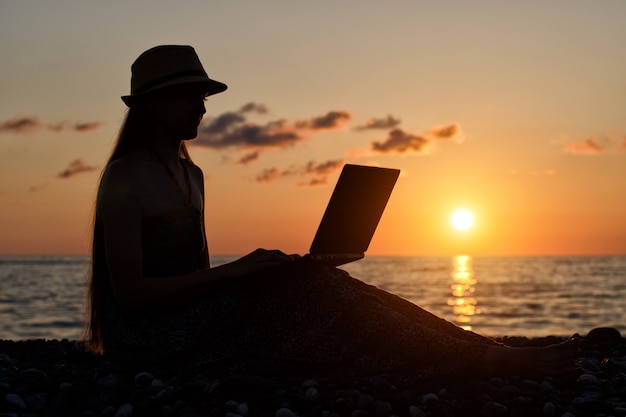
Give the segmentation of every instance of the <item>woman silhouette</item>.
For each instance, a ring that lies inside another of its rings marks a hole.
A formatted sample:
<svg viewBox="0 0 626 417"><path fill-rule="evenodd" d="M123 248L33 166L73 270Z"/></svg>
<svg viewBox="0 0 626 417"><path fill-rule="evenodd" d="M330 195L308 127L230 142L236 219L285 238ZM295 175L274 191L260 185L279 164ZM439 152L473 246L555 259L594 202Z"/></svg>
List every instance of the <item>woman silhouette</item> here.
<svg viewBox="0 0 626 417"><path fill-rule="evenodd" d="M478 373L482 375L521 370L528 367L547 372L560 369L576 350L570 343L535 349L510 348L456 326L429 313L410 302L359 281L340 270L304 262L292 262L292 257L276 250L258 250L230 264L210 268L204 225L205 196L202 170L192 163L184 141L195 139L208 96L225 91L227 86L208 77L192 46L163 45L142 53L132 65L131 94L122 98L129 108L115 148L101 177L96 205L89 300L89 340L94 350L103 352L119 363L176 371L204 368L214 373L323 374L327 375L400 374L421 378ZM211 195L205 204L219 204Z"/></svg>

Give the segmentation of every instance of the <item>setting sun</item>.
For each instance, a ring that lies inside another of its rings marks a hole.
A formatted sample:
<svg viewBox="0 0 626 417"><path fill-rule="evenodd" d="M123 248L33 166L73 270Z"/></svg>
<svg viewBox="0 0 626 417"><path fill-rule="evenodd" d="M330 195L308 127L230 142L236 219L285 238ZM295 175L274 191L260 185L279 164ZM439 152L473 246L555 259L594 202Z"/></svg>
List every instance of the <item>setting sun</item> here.
<svg viewBox="0 0 626 417"><path fill-rule="evenodd" d="M465 209L458 209L452 214L451 221L452 224L457 230L462 231L468 230L474 223L474 218L473 214L469 211Z"/></svg>

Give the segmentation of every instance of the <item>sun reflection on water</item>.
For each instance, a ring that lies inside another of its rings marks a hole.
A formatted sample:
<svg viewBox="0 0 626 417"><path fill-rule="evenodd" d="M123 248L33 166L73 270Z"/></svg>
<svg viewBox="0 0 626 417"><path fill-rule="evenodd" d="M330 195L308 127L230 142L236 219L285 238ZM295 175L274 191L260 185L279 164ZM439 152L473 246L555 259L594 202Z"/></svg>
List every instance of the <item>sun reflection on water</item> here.
<svg viewBox="0 0 626 417"><path fill-rule="evenodd" d="M447 304L453 308L453 312L456 317L455 320L460 327L466 330L472 330L471 321L472 317L481 313L477 306L477 301L473 296L476 282L473 271L471 267L471 257L466 255L460 255L453 258L453 268L452 272L453 284L451 285L452 295Z"/></svg>

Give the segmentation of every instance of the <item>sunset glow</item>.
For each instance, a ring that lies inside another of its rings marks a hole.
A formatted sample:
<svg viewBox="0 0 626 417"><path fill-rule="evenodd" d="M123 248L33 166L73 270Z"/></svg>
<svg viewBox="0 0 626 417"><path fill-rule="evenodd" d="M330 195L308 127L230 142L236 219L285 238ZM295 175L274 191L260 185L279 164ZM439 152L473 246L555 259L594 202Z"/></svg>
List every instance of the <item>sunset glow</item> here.
<svg viewBox="0 0 626 417"><path fill-rule="evenodd" d="M452 214L451 218L451 222L454 227L455 228L460 231L465 231L472 227L474 223L474 218L473 214L469 211L465 209L458 209Z"/></svg>
<svg viewBox="0 0 626 417"><path fill-rule="evenodd" d="M159 44L187 44L195 48L209 76L230 86L226 92L208 98L198 138L189 142L190 155L205 174L207 238L211 255L240 255L261 247L306 254L342 166L347 163L401 169L401 174L366 254L407 256L502 255L626 255L626 107L623 94L626 54L618 53L626 43L626 2L590 2L557 0L553 2L399 2L390 8L386 2L246 2L152 2L140 0L133 2L73 2L71 7L59 7L56 2L3 2L0 17L0 43L2 47L0 125L0 254L88 254L95 197L100 174L111 152L127 108L119 98L130 91L130 65L142 51Z"/></svg>

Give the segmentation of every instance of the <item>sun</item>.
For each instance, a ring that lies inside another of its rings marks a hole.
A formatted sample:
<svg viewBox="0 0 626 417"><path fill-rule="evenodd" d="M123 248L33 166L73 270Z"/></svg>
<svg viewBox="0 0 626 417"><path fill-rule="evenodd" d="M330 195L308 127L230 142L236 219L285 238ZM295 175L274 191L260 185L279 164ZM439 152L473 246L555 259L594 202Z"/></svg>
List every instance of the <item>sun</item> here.
<svg viewBox="0 0 626 417"><path fill-rule="evenodd" d="M454 227L455 228L460 231L465 231L472 227L474 222L474 218L473 214L469 211L465 209L458 209L452 214L451 218L451 222Z"/></svg>

